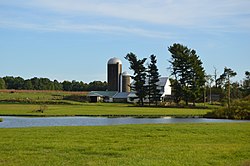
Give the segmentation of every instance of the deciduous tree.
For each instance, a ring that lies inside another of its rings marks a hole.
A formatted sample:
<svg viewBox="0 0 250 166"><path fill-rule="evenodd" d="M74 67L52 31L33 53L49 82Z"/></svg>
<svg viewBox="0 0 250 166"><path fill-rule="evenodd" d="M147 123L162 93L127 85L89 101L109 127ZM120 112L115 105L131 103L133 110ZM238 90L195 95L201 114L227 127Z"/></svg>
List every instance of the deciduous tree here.
<svg viewBox="0 0 250 166"><path fill-rule="evenodd" d="M2 78L0 78L0 89L6 89L6 85L4 79Z"/></svg>

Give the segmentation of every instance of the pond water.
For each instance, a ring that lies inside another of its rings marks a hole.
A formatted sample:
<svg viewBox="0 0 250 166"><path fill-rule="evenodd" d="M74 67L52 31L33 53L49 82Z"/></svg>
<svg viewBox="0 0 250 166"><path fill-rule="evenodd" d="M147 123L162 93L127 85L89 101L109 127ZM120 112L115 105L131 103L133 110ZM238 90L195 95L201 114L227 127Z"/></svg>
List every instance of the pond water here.
<svg viewBox="0 0 250 166"><path fill-rule="evenodd" d="M159 124L182 123L223 123L228 122L226 123L243 122L250 122L250 121L244 120L233 120L217 119L195 118L173 118L169 117L161 118L134 118L130 117L122 118L117 118L95 117L41 117L37 118L25 117L17 117L5 116L1 116L0 118L2 118L4 122L0 122L0 128L17 128L30 127L53 126L105 126L110 125L133 124Z"/></svg>

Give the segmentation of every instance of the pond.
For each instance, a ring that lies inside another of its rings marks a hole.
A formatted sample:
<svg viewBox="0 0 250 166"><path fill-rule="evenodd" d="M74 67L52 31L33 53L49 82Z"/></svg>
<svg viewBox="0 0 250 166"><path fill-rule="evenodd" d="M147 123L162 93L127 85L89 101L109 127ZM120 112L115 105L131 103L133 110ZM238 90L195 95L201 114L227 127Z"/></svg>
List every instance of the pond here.
<svg viewBox="0 0 250 166"><path fill-rule="evenodd" d="M169 117L161 118L134 118L130 117L122 118L117 118L95 117L38 117L34 118L28 117L20 117L2 116L3 122L0 122L0 128L16 128L31 127L54 126L105 126L110 125L133 124L159 124L182 123L223 123L246 122L250 122L250 121L244 120L235 120L217 119L195 118L173 118Z"/></svg>

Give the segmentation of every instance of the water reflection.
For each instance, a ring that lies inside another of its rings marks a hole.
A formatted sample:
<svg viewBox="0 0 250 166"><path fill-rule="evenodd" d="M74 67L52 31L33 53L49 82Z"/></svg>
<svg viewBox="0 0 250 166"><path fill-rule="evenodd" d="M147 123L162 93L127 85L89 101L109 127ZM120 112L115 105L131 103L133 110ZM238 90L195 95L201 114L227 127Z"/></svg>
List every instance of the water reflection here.
<svg viewBox="0 0 250 166"><path fill-rule="evenodd" d="M0 128L16 128L29 127L50 126L104 126L111 125L132 124L156 124L183 123L221 123L228 122L226 123L241 122L250 122L250 121L244 120L233 120L217 119L195 118L172 118L168 117L162 118L133 118L129 117L123 118L116 118L94 117L44 117L40 118L20 117L12 117L2 116L3 122L0 123Z"/></svg>

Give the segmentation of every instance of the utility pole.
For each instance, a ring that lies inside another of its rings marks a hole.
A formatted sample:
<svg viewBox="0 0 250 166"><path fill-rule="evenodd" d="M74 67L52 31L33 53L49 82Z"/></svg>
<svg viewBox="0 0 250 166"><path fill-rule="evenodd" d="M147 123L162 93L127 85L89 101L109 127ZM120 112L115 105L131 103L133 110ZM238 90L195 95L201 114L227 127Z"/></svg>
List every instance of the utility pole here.
<svg viewBox="0 0 250 166"><path fill-rule="evenodd" d="M228 108L230 111L230 79L229 74L227 80L228 78Z"/></svg>

